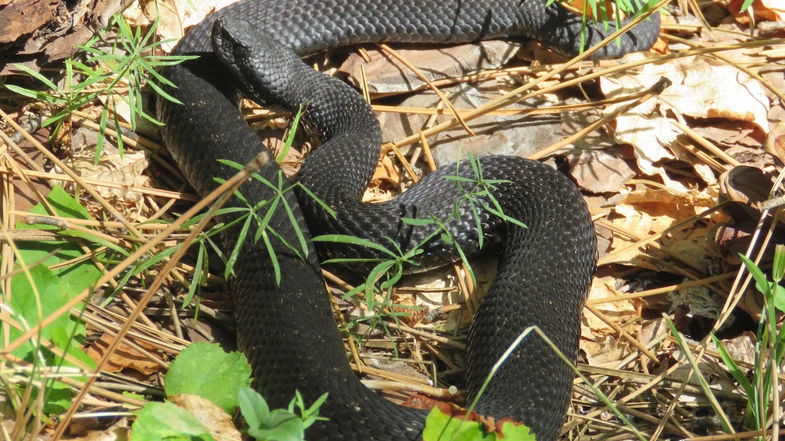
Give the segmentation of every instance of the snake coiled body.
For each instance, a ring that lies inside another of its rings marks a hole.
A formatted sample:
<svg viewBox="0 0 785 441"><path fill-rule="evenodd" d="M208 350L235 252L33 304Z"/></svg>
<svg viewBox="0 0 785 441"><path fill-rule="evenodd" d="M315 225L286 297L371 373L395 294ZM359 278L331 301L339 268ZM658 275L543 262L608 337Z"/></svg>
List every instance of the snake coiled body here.
<svg viewBox="0 0 785 441"><path fill-rule="evenodd" d="M434 232L435 225L413 226L401 218L450 219L445 227L466 253L482 252L476 227L479 218L487 246L497 246L500 259L497 277L475 316L469 333L467 379L469 397L475 394L494 363L522 331L537 324L569 358L574 358L579 334L579 313L595 267L595 233L582 196L567 178L546 165L516 157L485 157L478 161L484 179L503 179L493 193L505 214L521 220L528 228L508 224L481 207L492 200L480 196L479 212L461 197L466 193L445 175L477 178L477 171L466 163L437 170L397 198L383 204L363 204L359 200L379 155L380 129L371 109L349 86L318 73L302 63L299 57L332 47L380 41L453 43L500 37L534 38L570 55L579 52L580 19L556 5L545 7L545 0L246 0L216 12L189 32L175 51L201 58L168 69L165 73L178 87L166 91L184 103L180 106L161 99L157 105L165 142L188 181L202 195L217 187L214 178L227 178L236 171L219 164L219 158L245 163L257 154L262 144L238 112L238 89L265 103L292 109L305 102L307 122L324 142L307 160L298 179L337 212L335 218L324 213L310 198L291 192L284 194L297 222L306 234L334 232L358 236L409 251ZM320 273L315 247L309 242L305 260L276 238L272 242L283 275L279 286L264 246L246 240L231 282L236 311L238 342L252 364L256 387L274 407L284 407L298 389L309 403L325 392L330 394L320 413L330 421L316 423L306 434L310 440L419 440L426 412L394 405L365 388L349 368ZM479 401L477 411L497 418L510 417L530 425L541 441L555 438L565 413L572 382L571 370L537 337L532 335L508 358ZM655 16L597 54L605 59L649 47L657 36L659 22ZM454 259L454 245L437 238L424 244L424 266ZM269 224L284 241L297 245L298 238L284 209L276 211ZM273 198L271 189L252 179L240 189L251 202ZM279 168L272 163L259 172L271 182L279 182ZM343 255L364 255L364 250L335 247L326 251ZM599 29L589 28L586 41L589 46L605 36Z"/></svg>

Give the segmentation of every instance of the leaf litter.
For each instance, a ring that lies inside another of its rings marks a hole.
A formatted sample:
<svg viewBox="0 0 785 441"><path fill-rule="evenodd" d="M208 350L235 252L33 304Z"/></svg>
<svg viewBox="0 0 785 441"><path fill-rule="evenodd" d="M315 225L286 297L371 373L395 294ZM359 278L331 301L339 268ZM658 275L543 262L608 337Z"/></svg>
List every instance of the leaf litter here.
<svg viewBox="0 0 785 441"><path fill-rule="evenodd" d="M497 112L467 124L475 131L487 130L488 143L481 143L458 127L399 152L418 176L429 169L427 158L438 151L443 163L472 151L487 152L495 142L530 146L546 131L557 135L519 155L533 154L624 104L575 111L553 110L540 132L517 130L532 118L524 112L605 98L625 97L645 90L664 75L673 83L660 94L617 116L612 123L557 152L547 162L567 169L584 191L601 236L600 266L588 296L589 307L583 312L580 368L607 392L614 389L621 407L627 397L643 396L629 411L638 429L648 433L661 421L678 418L678 425L665 424L666 435L681 437L717 433L719 429L700 423L702 392L696 389L677 390L690 371L684 364L649 392L642 388L653 376L679 365L680 351L663 325L662 314L669 315L694 346L722 314L727 295L744 297L724 331L723 341L738 361L749 363L755 342L750 320L757 320L761 306L754 291L732 292L732 278L716 279L737 270L736 251L746 251L762 212L761 200L738 194L768 195L785 150L777 135L785 110L771 87L785 85L781 42L765 46L770 58L757 48L729 47L723 60L709 53L657 62L658 53L628 55L618 63L652 62L599 77L578 87L553 91L520 104L523 117ZM452 348L463 346L466 326L480 294L492 279L494 265L478 262L477 287L461 268L407 278L392 293L393 302L415 311L416 321L388 320L381 330L357 321L347 345L356 347L353 362L358 369L374 373L367 378L393 381L405 385L426 383L441 389L453 384L463 368L463 356ZM537 77L549 67L532 64L524 55L541 49L527 44L511 59L518 47L494 43L504 58L501 68L491 64L478 71L465 71L480 60L467 60L466 49L418 48L404 56L419 59L414 64L453 101L459 114ZM398 81L379 62L362 77L359 66L365 64L363 50L348 49L349 57L341 68L329 63L342 52L317 61L349 74L354 84L369 91L391 143L452 118L448 111L428 115L427 111L445 105L398 64L392 69L406 76ZM577 382L565 434L572 436L629 436L602 404ZM184 29L224 3L201 2L198 12L185 3L145 3L126 13L141 26L159 15L161 38L180 38ZM411 184L412 176L393 149L387 148L364 199L372 201L385 200ZM101 193L120 205L134 223L153 216L169 216L172 202L193 197L187 194L140 193L128 200L128 193ZM103 159L118 171L103 174L87 161L67 163L96 181L109 180L124 187L158 185L135 180L144 164L134 151L114 158L110 150ZM692 41L706 47L752 41L743 35L749 25L739 18L719 24L713 37L707 32L686 32ZM180 335L178 314L167 298L182 299L175 281L154 306L170 314L153 314L161 341ZM728 374L713 361L699 365L727 397L740 397ZM545 87L611 66L617 62L593 64L586 63L541 84ZM207 290L200 302L207 316L220 318L227 301ZM363 305L339 299L337 315L346 314L350 321L369 316ZM780 16L782 3L769 0L756 9L759 20ZM250 109L249 120L260 114L263 124L280 129L282 116ZM685 49L683 43L662 39L656 47L665 53ZM103 209L86 199L92 214L100 219ZM410 394L397 390L386 395L402 401ZM747 179L741 166L756 169L756 179ZM213 320L201 315L198 324L215 328ZM332 290L346 291L346 282L337 281ZM173 280L184 280L184 268L173 273ZM132 300L140 292L131 285L126 291ZM114 306L123 316L132 304ZM716 348L709 344L709 360L716 360ZM302 160L292 149L292 168ZM680 401L675 410L668 408L672 396ZM182 189L167 176L171 189ZM407 367L386 372L387 366Z"/></svg>

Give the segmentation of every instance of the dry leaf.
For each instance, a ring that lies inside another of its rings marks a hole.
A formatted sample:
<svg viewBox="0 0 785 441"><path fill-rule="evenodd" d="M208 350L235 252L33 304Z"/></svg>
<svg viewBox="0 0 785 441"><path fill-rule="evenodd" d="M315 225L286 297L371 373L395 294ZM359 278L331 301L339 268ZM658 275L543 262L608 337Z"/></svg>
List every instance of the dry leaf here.
<svg viewBox="0 0 785 441"><path fill-rule="evenodd" d="M614 336L598 336L591 340L580 339L579 348L586 354L587 364L594 366L612 368L616 367L620 360L624 359L630 352L630 347L628 343Z"/></svg>
<svg viewBox="0 0 785 441"><path fill-rule="evenodd" d="M638 72L605 76L600 79L601 90L609 97L617 97L646 90L663 77L670 79L672 83L657 99L651 99L630 110L617 118L615 138L618 143L627 143L634 147L638 165L645 174L659 175L667 186L682 191L687 190L682 184L669 178L660 167L654 166L656 161L675 158L673 147L681 132L665 114L671 109L675 114L701 118L724 118L752 123L764 133L770 128L767 118L769 102L761 83L730 65L715 65L703 58L689 57L664 64L648 64ZM606 109L607 113L614 112L616 105Z"/></svg>
<svg viewBox="0 0 785 441"><path fill-rule="evenodd" d="M489 69L496 69L503 65L516 54L520 44L504 40L492 40L454 46L419 45L411 48L399 48L395 51L409 63L417 68L429 81L466 75ZM370 94L408 91L424 86L424 82L403 63L380 49L370 47L365 49L364 54L352 53L340 67L339 71L347 73L350 83L357 86L362 84L363 70ZM369 56L369 62L363 55Z"/></svg>
<svg viewBox="0 0 785 441"><path fill-rule="evenodd" d="M168 400L191 413L209 431L211 436L217 441L240 441L242 438L240 433L235 426L230 415L229 415L222 409L209 400L198 395L184 394L178 394L167 397Z"/></svg>
<svg viewBox="0 0 785 441"><path fill-rule="evenodd" d="M363 198L364 202L372 201L376 202L390 199L398 189L402 179L401 173L402 171L398 162L393 160L390 156L385 155L378 161L367 190Z"/></svg>
<svg viewBox="0 0 785 441"><path fill-rule="evenodd" d="M755 20L781 21L785 21L785 0L755 0L749 9L754 13ZM728 4L728 9L735 15L748 18L748 11L742 12L740 10L745 0L730 0Z"/></svg>
<svg viewBox="0 0 785 441"><path fill-rule="evenodd" d="M143 198L141 194L128 188L133 187L149 187L149 177L144 174L149 162L144 152L138 151L136 152L125 152L121 157L119 153L104 153L98 164L94 163L92 154L84 155L75 155L69 164L80 177L93 179L115 184L120 184L123 188L101 186L97 184L95 187L99 194L106 199L123 202L130 205L140 206Z"/></svg>
<svg viewBox="0 0 785 441"><path fill-rule="evenodd" d="M621 301L602 303L594 306L595 309L609 317L613 318L615 323L624 322L631 318L635 317L637 313L632 303L626 300ZM594 277L588 296L588 301L593 301L616 297L621 294L613 287L617 280L614 276ZM583 316L583 322L588 328L589 335L582 332L584 337L604 334L609 336L616 333L611 327L588 310L584 310Z"/></svg>
<svg viewBox="0 0 785 441"><path fill-rule="evenodd" d="M161 370L160 364L150 360L148 357L127 344L120 342L116 349L109 358L107 362L103 367L103 371L112 372L119 372L127 368L138 372L146 376L150 375ZM87 350L87 353L93 360L98 361L112 342L114 341L115 337L109 333L103 333L99 339L94 342Z"/></svg>
<svg viewBox="0 0 785 441"><path fill-rule="evenodd" d="M659 319L649 320L644 323L637 335L637 340L644 346L648 346L651 342L660 338L664 335L669 337L671 334L664 318L657 318Z"/></svg>
<svg viewBox="0 0 785 441"><path fill-rule="evenodd" d="M781 161L785 162L785 123L780 122L768 133L765 145L765 150L769 153L777 157Z"/></svg>
<svg viewBox="0 0 785 441"><path fill-rule="evenodd" d="M580 150L579 154L570 158L571 168L571 174L576 180L580 187L594 193L618 192L622 189L628 180L634 177L636 173L625 160L619 157L617 148L611 151L604 150Z"/></svg>
<svg viewBox="0 0 785 441"><path fill-rule="evenodd" d="M84 435L75 437L61 438L65 441L127 441L129 438L129 423L127 418L122 418L110 427L103 430L88 429ZM79 418L73 420L69 426L69 435L74 435L74 433L81 434L81 431L74 432L74 426L79 425L80 421L87 418ZM93 418L93 420L98 421L98 418Z"/></svg>
<svg viewBox="0 0 785 441"><path fill-rule="evenodd" d="M620 341L616 331L590 311L585 308L582 313L580 347L586 355L589 364L597 366L612 367L620 360L629 354L629 343ZM636 317L637 313L631 301L620 301L599 304L594 307L598 311L611 318L613 322L617 324L627 322ZM588 299L595 300L611 297L615 297L620 294L613 288L616 278L609 276L595 278L590 289ZM631 333L637 332L638 324L633 327L626 326L625 331Z"/></svg>
<svg viewBox="0 0 785 441"><path fill-rule="evenodd" d="M755 335L750 331L746 331L741 334L733 338L720 340L734 360L754 364L756 355L755 345L756 339ZM717 349L712 347L715 351ZM711 344L713 347L713 341Z"/></svg>
<svg viewBox="0 0 785 441"><path fill-rule="evenodd" d="M211 13L238 1L239 0L201 0L196 2L189 0L171 0L164 2L153 1L141 2L134 2L124 13L125 18L133 25L140 26L149 26L155 19L159 20L157 32L163 42L162 47L167 52L172 50L174 46L184 35L183 31L200 22Z"/></svg>
<svg viewBox="0 0 785 441"><path fill-rule="evenodd" d="M687 219L715 205L715 196L704 191L690 190L684 193L677 193L673 191L643 187L622 195L613 209L616 216L609 220L626 234L614 234L610 252L625 248L651 235L665 231L680 221ZM659 243L677 257L682 258L694 268L705 268L713 262L702 259L709 242L706 238L706 230L710 227L700 224L692 228L671 232L668 236L661 239ZM623 253L613 254L613 258L605 263L621 263L659 271L642 249L634 247Z"/></svg>

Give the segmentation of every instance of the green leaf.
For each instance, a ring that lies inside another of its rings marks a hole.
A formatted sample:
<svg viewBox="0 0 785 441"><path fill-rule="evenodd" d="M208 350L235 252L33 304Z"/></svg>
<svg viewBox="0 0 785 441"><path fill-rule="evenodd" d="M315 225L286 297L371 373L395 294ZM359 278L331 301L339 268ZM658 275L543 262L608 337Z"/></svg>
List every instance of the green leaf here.
<svg viewBox="0 0 785 441"><path fill-rule="evenodd" d="M198 395L208 399L220 407L228 413L232 412L238 403L238 392L241 388L250 384L251 378L251 369L244 355L236 352L226 353L219 346L203 342L192 344L181 352L172 363L165 377L166 382L165 389L167 395L186 393Z"/></svg>
<svg viewBox="0 0 785 441"><path fill-rule="evenodd" d="M355 236L339 234L329 234L313 237L312 242L332 242L364 247L376 250L395 258L396 254L385 247L375 242Z"/></svg>
<svg viewBox="0 0 785 441"><path fill-rule="evenodd" d="M215 441L207 429L189 412L169 402L162 403L151 403L136 412L137 417L132 426L131 441L170 441L174 440L203 441Z"/></svg>
<svg viewBox="0 0 785 441"><path fill-rule="evenodd" d="M281 163L286 157L293 143L302 116L307 105L306 103L301 103L293 119L288 135L285 140L284 147L276 157L276 162Z"/></svg>
<svg viewBox="0 0 785 441"><path fill-rule="evenodd" d="M773 301L775 308L781 311L785 311L785 287L778 284L774 286Z"/></svg>
<svg viewBox="0 0 785 441"><path fill-rule="evenodd" d="M265 229L262 233L262 238L273 268L276 286L280 286L281 279L282 275L280 266L275 249Z"/></svg>
<svg viewBox="0 0 785 441"><path fill-rule="evenodd" d="M714 395L712 389L703 373L698 368L697 362L690 349L687 345L682 336L677 330L672 320L666 318L666 324L677 343L682 353L682 356L686 359L693 371L704 393L716 415L718 416L723 429L728 433L733 433L733 429L728 418L720 404Z"/></svg>
<svg viewBox="0 0 785 441"><path fill-rule="evenodd" d="M10 84L6 84L5 87L13 92L26 97L40 101L53 103L58 102L63 100L46 92L37 91Z"/></svg>
<svg viewBox="0 0 785 441"><path fill-rule="evenodd" d="M47 414L62 414L69 408L73 400L73 395L71 391L71 386L65 384L59 381L50 381L46 386L44 394L44 401L43 412ZM38 396L38 389L36 388L32 396L33 401Z"/></svg>
<svg viewBox="0 0 785 441"><path fill-rule="evenodd" d="M85 208L59 185L54 187L47 196L47 200L54 210L56 215L67 218L72 218L88 220L92 218ZM31 209L33 213L45 215L51 215L42 204L38 204Z"/></svg>
<svg viewBox="0 0 785 441"><path fill-rule="evenodd" d="M43 318L48 317L97 280L101 273L92 261L84 260L69 264L64 264L80 257L85 253L73 241L55 241L19 242L18 265L13 269L7 306L11 316L23 329L8 326L10 341L18 338L24 331L37 325ZM66 362L40 346L39 337L50 340L54 345L89 367L94 367L94 363L81 349L85 334L85 326L79 319L68 314L60 316L27 341L13 351L14 355L32 362L42 360L51 366L61 365L74 366L71 362ZM47 197L57 214L66 217L89 218L86 211L60 187L55 187ZM70 388L64 386L57 389L59 383L49 381L47 385L45 411L57 411L61 406L70 406ZM49 230L57 227L50 225L29 225L18 223L16 228ZM30 208L32 213L48 215L42 204ZM26 273L21 269L22 262L26 265L35 264ZM55 388L50 396L49 387Z"/></svg>
<svg viewBox="0 0 785 441"><path fill-rule="evenodd" d="M124 248L118 245L97 234L81 230L63 229L58 232L58 235L66 237L80 238L98 245L103 246L116 252L124 256L130 255L130 253Z"/></svg>
<svg viewBox="0 0 785 441"><path fill-rule="evenodd" d="M518 424L511 422L506 422L502 424L502 436L505 441L537 441L535 436L528 427L522 424Z"/></svg>
<svg viewBox="0 0 785 441"><path fill-rule="evenodd" d="M238 400L241 413L248 426L254 428L260 428L265 422L269 421L270 415L269 407L263 397L257 392L249 387L242 387L238 394Z"/></svg>
<svg viewBox="0 0 785 441"><path fill-rule="evenodd" d="M46 77L39 72L22 64L16 64L15 62L14 67L24 72L33 77L39 81L45 84L50 90L54 91L58 91L60 89Z"/></svg>
<svg viewBox="0 0 785 441"><path fill-rule="evenodd" d="M304 185L299 182L295 185L308 195L308 197L319 205L322 210L323 210L333 218L336 218L337 214L334 209L327 204L319 198L309 189Z"/></svg>
<svg viewBox="0 0 785 441"><path fill-rule="evenodd" d="M74 295L93 284L100 277L101 272L92 261L88 260L65 266L61 265L84 255L84 251L73 241L58 240L56 241L20 242L19 246L21 260L27 263L38 262L45 266L55 268L52 272L61 288L63 293ZM47 197L48 204L54 208L55 215L66 218L91 219L86 210L61 187L55 186ZM20 222L15 226L20 229L57 230L56 226L44 224L29 225ZM37 204L29 210L33 213L47 216L51 215L42 204Z"/></svg>
<svg viewBox="0 0 785 441"><path fill-rule="evenodd" d="M318 420L326 420L327 418L319 417L319 410L328 397L328 393L322 394L310 407L306 407L299 391L296 391L296 396L298 407L300 408L305 430Z"/></svg>
<svg viewBox="0 0 785 441"><path fill-rule="evenodd" d="M772 278L775 283L779 283L783 278L785 271L785 245L781 244L776 244L775 249L772 271Z"/></svg>
<svg viewBox="0 0 785 441"><path fill-rule="evenodd" d="M234 266L242 250L253 220L252 216L247 216L236 237L234 246L230 253L228 261L226 263L224 271L224 278L227 279L234 274Z"/></svg>
<svg viewBox="0 0 785 441"><path fill-rule="evenodd" d="M298 239L299 244L302 251L303 255L307 255L308 251L308 245L301 227L293 210L288 202L285 197L280 197L291 226L295 233Z"/></svg>
<svg viewBox="0 0 785 441"><path fill-rule="evenodd" d="M747 269L756 282L756 287L758 291L764 294L767 294L769 290L769 283L766 277L757 265L747 257L742 254L738 254Z"/></svg>
<svg viewBox="0 0 785 441"><path fill-rule="evenodd" d="M425 226L432 225L436 223L433 219L429 218L424 219L404 217L400 219L403 223L414 226Z"/></svg>
<svg viewBox="0 0 785 441"><path fill-rule="evenodd" d="M182 309L184 309L188 306L200 287L205 282L206 276L209 270L208 258L207 253L207 249L204 242L199 242L197 249L197 257L194 266L193 276L190 281L188 291L186 295L183 299Z"/></svg>
<svg viewBox="0 0 785 441"><path fill-rule="evenodd" d="M73 273L61 278L54 272L42 264L29 269L30 278L23 272L18 272L11 280L11 290L12 294L8 305L12 312L12 317L18 322L22 322L28 327L32 327L39 323L42 319L52 314L59 308L73 298L81 289L75 283L73 275L79 276L84 274L94 280L96 272L86 272L81 269L88 267L93 267L91 263L78 264ZM68 314L64 314L41 330L40 336L53 341L53 335L66 338L60 338L55 343L74 355L80 353L79 344L68 344L71 338L80 338L84 336L84 324L73 318ZM29 360L38 348L35 335L32 340L18 347L12 352L18 357ZM20 336L22 331L9 326L11 341ZM78 358L85 360L84 356ZM92 361L87 364L92 366Z"/></svg>
<svg viewBox="0 0 785 441"><path fill-rule="evenodd" d="M480 424L474 421L463 421L459 419L452 418L434 407L427 416L425 425L422 436L424 441L491 441L496 438L492 435L485 435Z"/></svg>
<svg viewBox="0 0 785 441"><path fill-rule="evenodd" d="M258 440L273 441L303 441L305 428L302 419L290 411L281 409L270 411L269 407L263 397L251 388L242 388L239 392L238 400L240 404L240 410L248 426L247 433Z"/></svg>
<svg viewBox="0 0 785 441"><path fill-rule="evenodd" d="M304 429L303 422L297 415L282 409L278 409L271 412L266 427L248 428L248 434L258 440L273 441L304 441Z"/></svg>

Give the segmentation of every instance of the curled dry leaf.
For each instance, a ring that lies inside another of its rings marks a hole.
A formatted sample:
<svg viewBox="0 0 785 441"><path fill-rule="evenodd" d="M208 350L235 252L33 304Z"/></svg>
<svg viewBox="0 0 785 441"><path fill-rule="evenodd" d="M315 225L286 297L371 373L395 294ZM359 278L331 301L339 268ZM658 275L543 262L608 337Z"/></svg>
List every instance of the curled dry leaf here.
<svg viewBox="0 0 785 441"><path fill-rule="evenodd" d="M747 166L737 166L726 172L720 176L720 183L721 199L737 202L749 205L756 205L767 199L773 185L771 179L765 175L759 168Z"/></svg>
<svg viewBox="0 0 785 441"><path fill-rule="evenodd" d="M128 213L142 213L143 205L143 196L138 192L131 190L130 187L149 187L149 178L144 173L148 166L148 160L144 152L127 152L121 157L118 153L104 154L98 164L95 164L92 157L75 157L69 164L79 176L109 183L116 184L111 187L96 185L96 189L101 196L111 201L118 201L129 207Z"/></svg>
<svg viewBox="0 0 785 441"><path fill-rule="evenodd" d="M647 90L664 76L673 82L656 100L651 99L630 110L616 119L616 142L629 144L634 147L638 165L645 174L661 176L667 186L680 190L687 190L682 184L669 178L655 162L664 159L675 159L674 146L682 133L665 114L671 109L675 114L699 118L721 118L748 122L764 133L769 131L768 115L769 101L761 84L755 79L729 65L713 64L704 58L687 57L664 64L648 64L635 73L628 73L605 76L600 79L601 90L609 97L617 97ZM617 108L611 105L605 112L612 112Z"/></svg>
<svg viewBox="0 0 785 441"><path fill-rule="evenodd" d="M582 311L580 349L584 351L590 364L610 367L629 354L628 344L620 341L616 331L609 325L587 309ZM618 324L628 322L638 316L632 301L621 301L598 304L594 308L606 316L611 318L614 323ZM600 278L598 277L593 280L588 297L589 301L618 296L620 293L614 288L615 278L610 276ZM631 333L637 332L637 324L633 327L627 326L624 330Z"/></svg>
<svg viewBox="0 0 785 441"><path fill-rule="evenodd" d="M772 128L770 132L767 135L765 146L765 150L772 155L776 157L785 164L785 123L780 123Z"/></svg>
<svg viewBox="0 0 785 441"><path fill-rule="evenodd" d="M402 180L401 169L398 162L393 160L390 156L383 156L377 164L369 184L369 186L364 195L363 202L379 202L391 199L397 191Z"/></svg>
<svg viewBox="0 0 785 441"><path fill-rule="evenodd" d="M714 206L716 197L706 191L690 190L686 192L675 192L671 190L655 189L643 187L622 195L613 208L614 215L610 221L619 230L614 234L611 246L611 258L604 263L620 263L653 270L660 270L648 256L650 252L639 247L633 247L622 253L614 253L615 250L625 249L653 234L661 233L676 224ZM696 269L708 267L711 263L700 256L705 256L708 243L705 239L708 227L703 224L696 224L689 228L672 232L658 242L671 254Z"/></svg>
<svg viewBox="0 0 785 441"><path fill-rule="evenodd" d="M218 406L209 400L198 395L186 394L176 394L167 398L168 400L192 414L203 426L209 430L211 436L217 441L239 441L243 438L235 426L230 415Z"/></svg>

